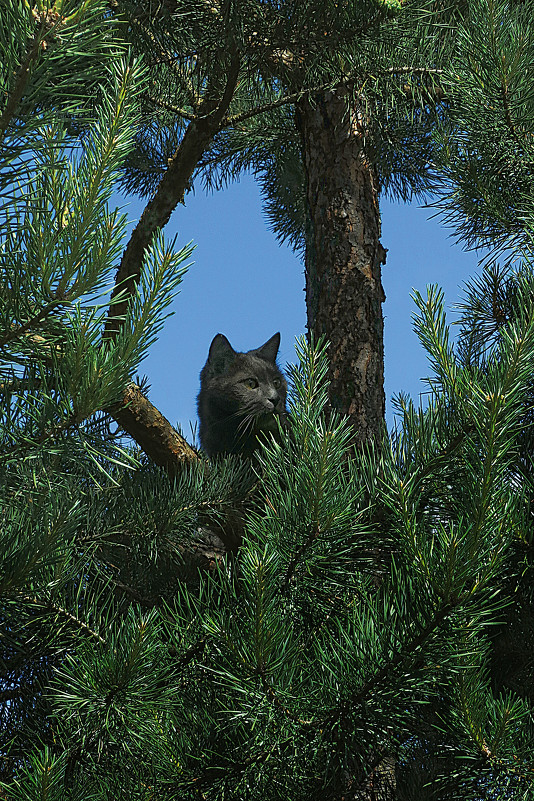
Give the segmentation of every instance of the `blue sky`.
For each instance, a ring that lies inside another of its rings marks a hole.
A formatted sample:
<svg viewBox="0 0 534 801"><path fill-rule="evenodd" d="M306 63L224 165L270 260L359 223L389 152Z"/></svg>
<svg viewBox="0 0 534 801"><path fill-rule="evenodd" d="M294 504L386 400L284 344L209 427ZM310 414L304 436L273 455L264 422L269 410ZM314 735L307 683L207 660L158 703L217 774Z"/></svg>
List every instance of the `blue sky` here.
<svg viewBox="0 0 534 801"><path fill-rule="evenodd" d="M303 264L290 249L279 244L263 218L259 191L253 179L247 176L225 190L210 195L197 191L186 196L186 206L178 206L165 230L168 237L178 235L177 246L193 241L196 246L191 265L172 307L173 312L139 370L147 375L151 386L149 398L173 424L178 423L190 440L190 423L195 423L199 373L206 359L211 340L217 332L225 333L236 350L246 350L260 346L277 331L281 331L280 365L295 360L294 339L306 331ZM391 396L402 390L416 398L425 388L420 379L428 374L426 358L412 329L411 316L415 308L410 296L413 287L424 293L427 284L437 283L444 288L448 309L458 300L460 285L477 270L477 254L464 252L438 220L430 218L433 212L413 204L400 204L382 200L382 243L388 250L387 262L383 270L383 282L387 298L384 305L385 325L385 386L389 424L391 420ZM144 206L140 201L129 199L125 210L132 221L138 218Z"/></svg>

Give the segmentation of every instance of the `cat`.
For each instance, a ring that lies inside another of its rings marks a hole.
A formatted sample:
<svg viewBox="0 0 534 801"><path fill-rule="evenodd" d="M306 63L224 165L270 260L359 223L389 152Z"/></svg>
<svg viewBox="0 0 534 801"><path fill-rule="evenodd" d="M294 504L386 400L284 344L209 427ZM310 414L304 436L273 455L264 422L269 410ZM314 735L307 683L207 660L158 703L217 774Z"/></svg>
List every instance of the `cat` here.
<svg viewBox="0 0 534 801"><path fill-rule="evenodd" d="M219 333L214 338L210 346L208 358L200 374L200 391L198 395L199 437L202 448L210 458L219 454L240 454L251 457L258 444L257 436L260 432L278 432L277 417L283 425L286 417L287 382L276 363L281 334L277 333L260 347L246 352L236 352L226 337Z"/></svg>

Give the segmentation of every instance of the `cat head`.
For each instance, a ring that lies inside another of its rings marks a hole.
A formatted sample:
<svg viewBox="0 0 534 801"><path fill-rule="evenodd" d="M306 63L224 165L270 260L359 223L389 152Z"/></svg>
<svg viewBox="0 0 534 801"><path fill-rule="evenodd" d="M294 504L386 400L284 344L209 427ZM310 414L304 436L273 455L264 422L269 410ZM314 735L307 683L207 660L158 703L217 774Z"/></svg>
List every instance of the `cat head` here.
<svg viewBox="0 0 534 801"><path fill-rule="evenodd" d="M209 456L220 452L240 453L251 453L257 445L256 438L260 431L277 431L276 417L284 418L287 389L285 378L275 363L281 336L278 332L260 347L244 353L235 351L226 337L217 333L211 344L207 361L201 372L201 387L198 399L198 407L200 423L199 434L202 446Z"/></svg>

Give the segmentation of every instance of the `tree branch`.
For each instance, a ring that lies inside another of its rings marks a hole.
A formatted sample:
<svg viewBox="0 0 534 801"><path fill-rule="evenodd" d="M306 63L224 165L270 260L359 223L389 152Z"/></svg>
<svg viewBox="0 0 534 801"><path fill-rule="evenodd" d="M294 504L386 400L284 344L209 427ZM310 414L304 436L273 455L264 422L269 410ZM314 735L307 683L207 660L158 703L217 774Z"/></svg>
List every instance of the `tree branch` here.
<svg viewBox="0 0 534 801"><path fill-rule="evenodd" d="M352 75L334 83L330 82L317 85L291 93L271 102L225 118L221 125L221 130L235 125L252 117L285 105L296 104L304 97L328 91L334 91L341 88L353 88L357 81L363 82L370 78L390 76L440 76L444 74L444 70L438 69L420 68L404 66L406 67L394 67L374 73L365 73L361 75ZM179 109L171 109L170 104L166 107L179 113Z"/></svg>
<svg viewBox="0 0 534 801"><path fill-rule="evenodd" d="M402 649L396 652L390 660L380 668L376 672L360 689L339 705L337 709L325 718L312 724L314 728L320 728L332 725L349 712L351 708L362 702L369 693L384 681L390 672L409 656L425 643L428 638L441 626L455 608L455 604L449 603L438 609L431 621Z"/></svg>
<svg viewBox="0 0 534 801"><path fill-rule="evenodd" d="M239 54L235 51L230 62L223 91L220 96L214 97L215 88L208 88L199 111L204 112L189 124L179 147L159 185L155 195L145 208L123 254L117 273L111 301L125 288L125 298L118 303L111 303L103 337L114 338L120 329L122 317L126 314L130 298L133 294L140 279L142 265L145 253L156 231L167 223L172 212L183 197L201 157L217 132L233 97L237 84L240 66ZM138 386L131 384L127 389L122 402L111 410L113 417L155 463L163 468L172 476L176 475L185 463L198 459L198 455L150 401L143 396Z"/></svg>
<svg viewBox="0 0 534 801"><path fill-rule="evenodd" d="M167 51L157 38L145 24L140 17L130 13L127 18L132 24L138 27L141 31L150 41L152 49L156 52L158 57L156 61L151 63L163 63L169 66L178 76L183 88L187 92L190 103L195 110L200 100L191 82L186 74L182 69L178 57ZM113 4L110 3L112 10L116 13L121 10L118 2L114 0Z"/></svg>
<svg viewBox="0 0 534 801"><path fill-rule="evenodd" d="M506 122L510 130L511 135L523 155L525 155L525 148L524 144L521 140L514 124L512 117L509 98L508 86L503 82L500 87L503 104L504 113Z"/></svg>
<svg viewBox="0 0 534 801"><path fill-rule="evenodd" d="M164 100L154 97L151 95L147 94L146 99L158 107L172 112L182 118L190 121L194 121L198 119L198 116L190 113L181 108L174 105Z"/></svg>
<svg viewBox="0 0 534 801"><path fill-rule="evenodd" d="M110 411L113 417L126 432L132 437L155 464L165 469L170 476L175 476L180 471L184 464L198 460L198 454L174 428L155 406L142 394L139 387L132 383L127 388L121 403L114 407Z"/></svg>
<svg viewBox="0 0 534 801"><path fill-rule="evenodd" d="M219 129L222 120L233 97L237 83L240 65L239 54L233 53L226 77L226 84L221 97L213 98L214 88L208 89L199 111L205 112L188 126L180 145L159 185L155 195L145 208L123 254L116 276L116 280L104 333L105 337L114 338L120 329L121 323L120 318L126 314L130 297L134 294L136 287L139 282L145 252L157 230L165 226L178 203L182 201L198 162ZM124 299L119 302L113 302L117 295L124 292Z"/></svg>
<svg viewBox="0 0 534 801"><path fill-rule="evenodd" d="M449 616L455 607L451 604L447 604L436 612L433 618L406 646L403 650L397 652L388 663L384 665L364 684L362 688L340 704L337 709L325 717L311 721L306 721L296 718L286 709L282 706L284 713L304 731L315 730L323 730L332 726L353 707L364 700L366 695L386 678L390 671L420 647L443 623ZM209 786L222 779L243 771L250 766L260 763L265 760L275 747L271 749L259 751L240 763L235 763L228 766L211 766L205 769L201 775L190 781L188 785L200 789ZM280 701L275 705L280 708Z"/></svg>
<svg viewBox="0 0 534 801"><path fill-rule="evenodd" d="M289 583L293 577L296 568L303 556L311 545L316 541L320 534L320 530L313 528L307 538L295 552L290 562L289 563L285 574L280 585L280 591L282 595L286 593Z"/></svg>
<svg viewBox="0 0 534 801"><path fill-rule="evenodd" d="M0 141L4 136L6 131L14 115L23 96L27 83L29 79L32 65L36 61L39 54L39 50L43 40L39 32L36 34L31 42L26 55L15 78L15 83L12 91L8 96L6 105L0 117Z"/></svg>
<svg viewBox="0 0 534 801"><path fill-rule="evenodd" d="M21 325L17 327L12 327L6 335L0 338L0 349L9 342L18 338L27 332L32 328L40 324L59 306L67 302L65 299L58 299L50 302L43 307L38 313Z"/></svg>
<svg viewBox="0 0 534 801"><path fill-rule="evenodd" d="M22 98L34 64L38 60L39 54L45 50L49 39L53 39L57 31L61 29L64 23L61 13L54 9L46 9L41 11L33 8L32 15L38 29L28 45L26 54L15 77L15 83L12 91L8 96L6 105L0 117L0 141L2 140L9 125L16 112Z"/></svg>

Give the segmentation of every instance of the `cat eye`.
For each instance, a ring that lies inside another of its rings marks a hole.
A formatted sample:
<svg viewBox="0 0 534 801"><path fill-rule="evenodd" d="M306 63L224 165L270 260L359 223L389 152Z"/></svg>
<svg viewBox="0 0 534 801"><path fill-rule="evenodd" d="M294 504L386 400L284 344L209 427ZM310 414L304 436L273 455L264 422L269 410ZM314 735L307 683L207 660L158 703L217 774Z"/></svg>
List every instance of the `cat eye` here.
<svg viewBox="0 0 534 801"><path fill-rule="evenodd" d="M246 378L248 379L244 379L243 383L248 387L251 389L256 389L259 385L258 381L254 378Z"/></svg>
<svg viewBox="0 0 534 801"><path fill-rule="evenodd" d="M272 383L273 383L273 385L276 389L280 388L281 384L281 380L279 378L275 378Z"/></svg>

